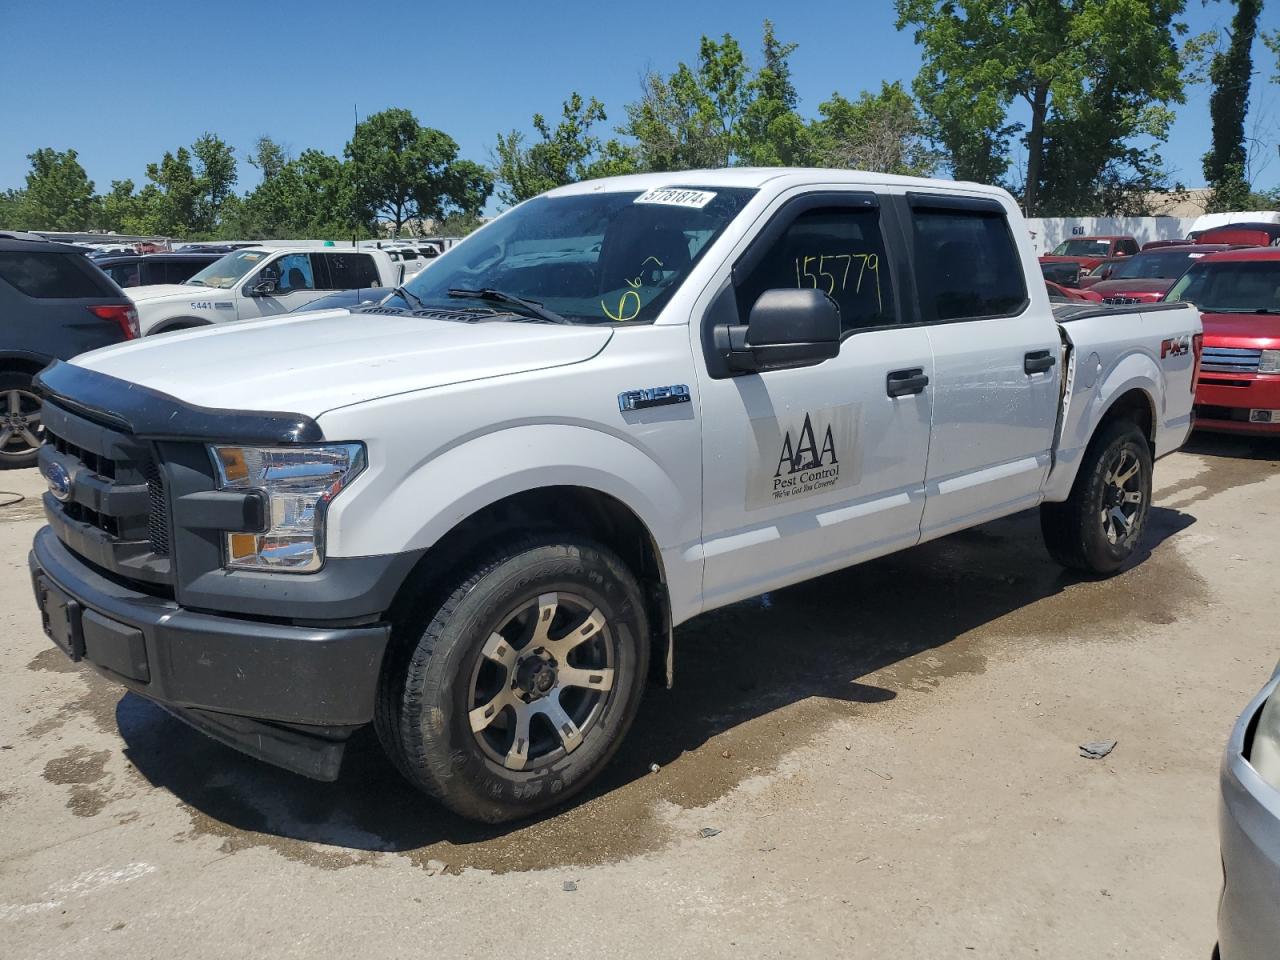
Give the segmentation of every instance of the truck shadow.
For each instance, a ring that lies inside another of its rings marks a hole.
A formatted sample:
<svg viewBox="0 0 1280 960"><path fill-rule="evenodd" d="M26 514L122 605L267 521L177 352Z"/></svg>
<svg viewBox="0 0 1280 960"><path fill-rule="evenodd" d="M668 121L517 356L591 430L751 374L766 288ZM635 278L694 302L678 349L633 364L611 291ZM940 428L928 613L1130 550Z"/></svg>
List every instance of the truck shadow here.
<svg viewBox="0 0 1280 960"><path fill-rule="evenodd" d="M169 791L187 806L195 831L228 838L231 850L260 843L268 846L326 844L354 851L394 851L498 870L593 862L651 849L664 837L651 822L661 800L692 808L710 803L748 777L771 771L782 756L839 720L889 708L899 694L922 695L955 675L984 671L988 654L1007 648L1112 633L1124 637L1138 622L1170 623L1182 606L1197 603L1196 578L1173 548L1150 552L1195 521L1177 510L1153 508L1144 552L1124 574L1106 581L1083 581L1057 567L1045 553L1035 512L1022 514L701 616L677 630L676 689L648 689L635 725L612 764L584 795L537 821L488 828L457 818L408 787L384 758L372 734L364 731L351 743L339 781L316 783L251 760L202 736L143 699L129 694L116 707L128 759L151 785Z"/></svg>
<svg viewBox="0 0 1280 960"><path fill-rule="evenodd" d="M1254 437L1234 434L1194 431L1182 449L1183 452L1195 455L1246 460L1280 462L1280 435L1273 437Z"/></svg>

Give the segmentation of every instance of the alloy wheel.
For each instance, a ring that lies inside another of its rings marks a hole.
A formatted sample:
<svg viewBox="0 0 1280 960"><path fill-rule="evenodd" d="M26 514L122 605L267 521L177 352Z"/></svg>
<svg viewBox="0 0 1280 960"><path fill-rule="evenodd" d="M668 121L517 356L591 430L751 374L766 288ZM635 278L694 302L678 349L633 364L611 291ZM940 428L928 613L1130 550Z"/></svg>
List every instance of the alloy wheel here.
<svg viewBox="0 0 1280 960"><path fill-rule="evenodd" d="M0 453L14 457L28 455L36 450L42 443L44 430L41 417L41 399L34 393L27 390L12 388L4 391L0 405Z"/></svg>
<svg viewBox="0 0 1280 960"><path fill-rule="evenodd" d="M1102 504L1100 518L1105 536L1110 544L1115 545L1123 541L1132 534L1143 506L1141 463L1137 455L1130 449L1122 448L1112 458L1104 477Z"/></svg>
<svg viewBox="0 0 1280 960"><path fill-rule="evenodd" d="M468 704L470 728L482 750L492 760L510 770L523 771L544 767L578 748L596 724L614 690L615 640L601 611L583 598L569 593L546 593L533 598L509 614L485 642L471 678Z"/></svg>

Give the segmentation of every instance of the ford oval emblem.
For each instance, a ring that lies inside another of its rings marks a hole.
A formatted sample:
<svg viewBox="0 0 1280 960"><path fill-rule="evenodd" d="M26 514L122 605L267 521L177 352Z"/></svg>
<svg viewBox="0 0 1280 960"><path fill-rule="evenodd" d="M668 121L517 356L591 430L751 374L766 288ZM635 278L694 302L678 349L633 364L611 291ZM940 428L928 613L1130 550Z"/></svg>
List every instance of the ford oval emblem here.
<svg viewBox="0 0 1280 960"><path fill-rule="evenodd" d="M46 478L50 492L59 502L66 502L71 498L72 490L72 479L68 471L61 463L54 461L49 464L46 474Z"/></svg>

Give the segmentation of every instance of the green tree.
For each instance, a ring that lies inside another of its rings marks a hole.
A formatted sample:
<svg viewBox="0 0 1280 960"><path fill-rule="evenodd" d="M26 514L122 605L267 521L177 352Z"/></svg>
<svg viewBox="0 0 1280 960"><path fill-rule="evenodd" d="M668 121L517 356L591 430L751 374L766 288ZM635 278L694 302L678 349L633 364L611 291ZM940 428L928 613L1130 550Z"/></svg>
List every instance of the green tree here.
<svg viewBox="0 0 1280 960"><path fill-rule="evenodd" d="M202 189L192 165L190 152L184 147L179 147L174 153L166 151L160 162L147 164L146 173L150 182L143 187L138 196L143 212L140 226L144 227L143 232L175 237L192 237L198 218L198 210Z"/></svg>
<svg viewBox="0 0 1280 960"><path fill-rule="evenodd" d="M395 108L374 114L358 124L353 139L346 145L346 156L350 161L356 201L369 217L389 221L396 235L409 220L442 215L444 211L475 201L469 190L479 187L472 169L463 170L467 176L460 176L454 168L458 160L458 145L448 135L436 129L422 126L409 110ZM459 189L464 195L454 196Z"/></svg>
<svg viewBox="0 0 1280 960"><path fill-rule="evenodd" d="M212 133L205 133L194 142L190 149L195 161L196 184L198 193L193 213L193 229L200 234L211 235L216 231L225 204L236 199L233 189L238 177L234 149Z"/></svg>
<svg viewBox="0 0 1280 960"><path fill-rule="evenodd" d="M809 151L806 125L797 112L799 98L793 81L789 58L798 46L795 42L783 43L777 39L772 21L767 19L763 23L762 65L749 82L751 98L745 109L741 124L739 152L744 163L760 166L796 165L806 163Z"/></svg>
<svg viewBox="0 0 1280 960"><path fill-rule="evenodd" d="M1263 0L1237 0L1227 48L1214 55L1210 68L1210 80L1213 87L1209 105L1212 130L1212 145L1202 161L1207 183L1214 189L1209 210L1243 209L1249 198L1250 188L1248 180L1244 122L1248 111L1252 70L1252 47Z"/></svg>
<svg viewBox="0 0 1280 960"><path fill-rule="evenodd" d="M604 142L591 132L594 126L607 120L604 106L593 97L586 101L575 91L563 104L560 122L553 129L543 114L534 114L532 121L538 140L528 144L524 134L516 130L498 135L494 153L494 175L499 184L498 197L505 204L515 204L561 185L583 180L633 171L636 164L630 150L615 140Z"/></svg>
<svg viewBox="0 0 1280 960"><path fill-rule="evenodd" d="M94 224L96 207L94 185L77 159L77 153L73 148L60 152L47 147L38 149L27 156L32 167L26 176L22 215L29 229L67 231L89 230Z"/></svg>
<svg viewBox="0 0 1280 960"><path fill-rule="evenodd" d="M1021 188L1023 204L1030 215L1061 204L1062 197L1053 193L1058 174L1047 159L1050 138L1064 149L1074 140L1096 151L1088 161L1096 180L1106 173L1137 188L1149 181L1151 154L1142 169L1131 169L1130 141L1145 136L1160 140L1167 136L1167 104L1183 100L1177 39L1186 29L1176 18L1182 14L1186 0L895 0L900 30L911 27L924 59L914 88L939 140L947 149L956 176L994 181L1008 170L1007 150L1011 136L1025 130L1026 172ZM1009 111L1020 100L1031 116L1027 125L1010 122Z"/></svg>
<svg viewBox="0 0 1280 960"><path fill-rule="evenodd" d="M718 41L702 36L696 68L681 62L669 78L649 70L642 80L642 99L627 106L628 122L618 131L635 139L640 169L675 170L733 165L741 156L745 133L743 127L748 109L755 97L750 70L738 42L727 33Z"/></svg>
<svg viewBox="0 0 1280 960"><path fill-rule="evenodd" d="M819 106L820 118L811 122L809 132L814 162L823 166L851 168L902 175L929 176L935 172L941 159L929 143L924 122L913 99L900 82L883 83L879 94L864 92L853 102L837 93Z"/></svg>
<svg viewBox="0 0 1280 960"><path fill-rule="evenodd" d="M135 193L135 183L130 179L112 181L109 191L99 198L98 227L109 231L128 234L147 233L149 228L146 205L140 196Z"/></svg>
<svg viewBox="0 0 1280 960"><path fill-rule="evenodd" d="M22 190L8 189L0 193L0 229L22 230L26 228L25 207L25 194Z"/></svg>
<svg viewBox="0 0 1280 960"><path fill-rule="evenodd" d="M298 158L290 158L285 150L268 138L260 138L249 161L264 172L262 182L242 200L234 219L228 218L221 227L222 236L249 239L329 238L370 237L375 234L372 218L363 215L357 202L349 163L317 150L306 150Z"/></svg>

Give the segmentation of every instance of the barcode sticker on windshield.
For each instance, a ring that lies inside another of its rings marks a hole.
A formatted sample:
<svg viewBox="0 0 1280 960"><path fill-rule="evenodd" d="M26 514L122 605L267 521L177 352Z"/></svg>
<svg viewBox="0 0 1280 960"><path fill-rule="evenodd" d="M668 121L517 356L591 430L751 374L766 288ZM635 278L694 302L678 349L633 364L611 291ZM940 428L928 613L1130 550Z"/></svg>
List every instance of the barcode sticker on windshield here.
<svg viewBox="0 0 1280 960"><path fill-rule="evenodd" d="M668 205L702 209L716 196L715 192L677 188L654 188L636 198L635 203Z"/></svg>

